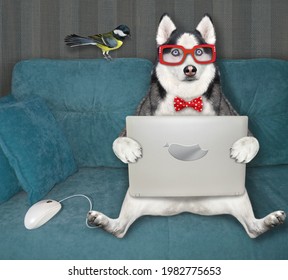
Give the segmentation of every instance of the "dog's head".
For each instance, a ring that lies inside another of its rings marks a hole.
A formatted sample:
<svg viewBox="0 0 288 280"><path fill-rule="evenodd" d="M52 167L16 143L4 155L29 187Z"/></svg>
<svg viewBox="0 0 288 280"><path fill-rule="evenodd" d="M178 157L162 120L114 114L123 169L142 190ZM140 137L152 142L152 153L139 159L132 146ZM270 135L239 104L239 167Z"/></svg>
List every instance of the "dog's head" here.
<svg viewBox="0 0 288 280"><path fill-rule="evenodd" d="M204 16L196 28L194 32L179 32L170 17L166 13L161 19L158 28L156 40L158 48L158 56L159 62L156 67L156 72L159 79L165 77L168 88L170 84L178 85L181 83L189 84L193 83L210 83L215 76L216 69L214 64L216 52L215 51L216 36L214 27L210 17L207 15ZM211 47L200 47L204 45L208 45ZM175 45L175 49L171 47ZM182 48L177 48L178 45Z"/></svg>

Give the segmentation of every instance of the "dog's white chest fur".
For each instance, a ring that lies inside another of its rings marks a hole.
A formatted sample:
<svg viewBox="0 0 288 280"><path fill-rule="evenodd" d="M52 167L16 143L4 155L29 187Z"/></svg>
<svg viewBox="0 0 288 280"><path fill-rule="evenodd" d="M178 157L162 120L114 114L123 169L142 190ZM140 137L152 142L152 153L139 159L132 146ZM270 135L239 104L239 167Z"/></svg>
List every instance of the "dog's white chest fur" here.
<svg viewBox="0 0 288 280"><path fill-rule="evenodd" d="M200 112L197 111L192 108L185 108L180 111L175 111L174 104L174 96L171 94L167 94L165 98L158 106L157 110L155 111L155 115L161 116L166 115L175 115L179 116L184 115L198 116L207 115L212 116L216 115L216 114L212 105L204 96L202 96L203 106L203 110L204 111ZM184 100L187 101L191 101L189 100Z"/></svg>

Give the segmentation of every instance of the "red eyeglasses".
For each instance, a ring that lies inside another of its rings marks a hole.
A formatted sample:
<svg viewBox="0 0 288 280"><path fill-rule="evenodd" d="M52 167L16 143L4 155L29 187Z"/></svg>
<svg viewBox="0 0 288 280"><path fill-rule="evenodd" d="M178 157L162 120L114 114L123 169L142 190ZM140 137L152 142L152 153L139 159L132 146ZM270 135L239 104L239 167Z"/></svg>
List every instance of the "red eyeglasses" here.
<svg viewBox="0 0 288 280"><path fill-rule="evenodd" d="M216 58L216 49L215 45L205 44L201 44L203 45L197 45L191 49L186 49L182 46L178 45L163 45L159 47L159 52L158 52L160 64L170 65L173 66L182 64L185 60L187 55L190 53L196 63L201 64L207 64L215 62Z"/></svg>

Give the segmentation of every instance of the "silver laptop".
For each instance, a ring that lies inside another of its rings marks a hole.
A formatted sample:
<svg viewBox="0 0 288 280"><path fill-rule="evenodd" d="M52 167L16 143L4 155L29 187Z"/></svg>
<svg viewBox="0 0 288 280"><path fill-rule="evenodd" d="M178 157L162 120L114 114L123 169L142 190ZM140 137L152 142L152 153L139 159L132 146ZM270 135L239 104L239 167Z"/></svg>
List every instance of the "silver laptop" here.
<svg viewBox="0 0 288 280"><path fill-rule="evenodd" d="M190 116L128 116L126 120L127 136L137 141L141 144L143 151L143 156L137 163L129 164L129 183L130 195L137 197L168 197L191 196L223 196L240 195L244 193L245 189L245 177L246 165L241 163L236 163L235 160L230 158L230 149L233 143L242 137L247 136L248 124L248 118L245 116L204 116L200 117Z"/></svg>

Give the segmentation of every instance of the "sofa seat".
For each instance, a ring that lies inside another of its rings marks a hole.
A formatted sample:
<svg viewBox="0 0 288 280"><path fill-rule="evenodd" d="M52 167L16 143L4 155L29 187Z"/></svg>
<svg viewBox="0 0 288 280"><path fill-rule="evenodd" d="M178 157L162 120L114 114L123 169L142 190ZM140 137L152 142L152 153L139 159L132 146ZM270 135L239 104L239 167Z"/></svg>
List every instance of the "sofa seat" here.
<svg viewBox="0 0 288 280"><path fill-rule="evenodd" d="M24 192L20 192L0 207L1 227L0 259L7 259L150 259L288 259L288 228L287 223L255 239L250 239L238 221L232 217L224 215L222 216L206 217L185 213L171 217L142 217L132 225L124 239L118 239L100 229L91 229L85 226L85 218L89 208L89 202L83 197L72 198L62 202L62 209L55 217L42 227L34 230L26 230L23 223L25 214L29 207L27 196ZM128 176L126 168L81 168L78 172L71 176L64 182L55 186L46 198L60 200L73 194L85 194L92 199L94 210L100 211L114 218L118 216L128 185ZM288 186L288 165L247 168L247 189L252 202L256 217L262 217L274 210L282 209L287 211L288 194L286 190Z"/></svg>

